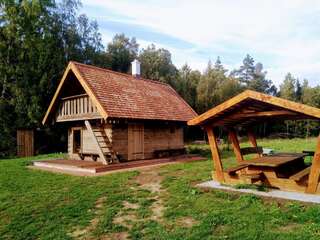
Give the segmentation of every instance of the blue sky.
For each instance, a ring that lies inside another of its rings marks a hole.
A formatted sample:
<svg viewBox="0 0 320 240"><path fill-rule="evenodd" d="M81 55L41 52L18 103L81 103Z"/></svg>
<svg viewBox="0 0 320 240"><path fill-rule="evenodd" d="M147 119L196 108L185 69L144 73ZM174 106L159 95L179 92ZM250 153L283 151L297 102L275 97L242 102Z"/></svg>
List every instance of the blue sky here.
<svg viewBox="0 0 320 240"><path fill-rule="evenodd" d="M226 67L230 70L240 66L242 60L247 53L254 57L257 62L262 62L269 78L277 85L282 81L286 73L290 72L301 80L307 78L312 86L320 84L320 1L308 0L261 0L257 1L251 0L200 0L196 1L180 0L152 0L148 1L128 0L83 0L83 8L80 10L98 22L105 46L116 33L124 33L130 37L136 37L141 49L153 43L158 47L167 48L172 54L173 63L180 68L184 63L188 63L193 69L204 70L209 60L215 61L218 55Z"/></svg>

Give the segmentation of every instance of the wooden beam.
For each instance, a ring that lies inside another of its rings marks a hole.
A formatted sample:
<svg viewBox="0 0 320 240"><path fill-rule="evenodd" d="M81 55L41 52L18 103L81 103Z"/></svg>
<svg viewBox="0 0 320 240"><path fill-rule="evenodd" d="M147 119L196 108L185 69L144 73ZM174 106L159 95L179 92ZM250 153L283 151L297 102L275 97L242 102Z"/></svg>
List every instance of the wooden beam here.
<svg viewBox="0 0 320 240"><path fill-rule="evenodd" d="M85 124L92 138L92 139L96 144L96 145L98 152L99 156L101 159L103 163L103 164L107 165L108 163L106 158L102 150L94 133L90 123L88 120L85 120Z"/></svg>
<svg viewBox="0 0 320 240"><path fill-rule="evenodd" d="M89 95L87 94L77 94L79 95L74 95L62 98L60 99L62 100L75 99L75 98L86 97Z"/></svg>
<svg viewBox="0 0 320 240"><path fill-rule="evenodd" d="M277 111L263 111L243 113L238 113L231 115L231 118L234 119L242 118L259 117L265 117L280 116L284 116L288 115L292 116L297 115L297 114L291 111L281 110Z"/></svg>
<svg viewBox="0 0 320 240"><path fill-rule="evenodd" d="M215 126L223 126L235 124L239 123L240 120L242 125L247 121L251 122L252 121L254 122L260 118L276 117L283 116L297 116L297 114L293 112L289 111L279 110L281 111L259 111L241 112L235 113L231 115L226 116L220 120L215 121L212 125Z"/></svg>
<svg viewBox="0 0 320 240"><path fill-rule="evenodd" d="M248 138L252 146L256 148L257 150L257 157L261 156L261 154L259 154L258 147L255 134L254 133L250 128L248 131Z"/></svg>
<svg viewBox="0 0 320 240"><path fill-rule="evenodd" d="M98 119L102 119L102 118L98 113L96 114L83 114L68 116L59 116L56 118L56 122L61 122L76 121L91 120Z"/></svg>
<svg viewBox="0 0 320 240"><path fill-rule="evenodd" d="M220 156L219 149L217 144L217 140L214 134L212 127L205 127L208 138L210 147L211 150L213 163L217 180L220 182L224 182L225 181L224 179L223 168Z"/></svg>
<svg viewBox="0 0 320 240"><path fill-rule="evenodd" d="M319 183L320 169L320 134L319 134L317 142L317 145L313 159L309 176L307 189L306 190L307 193L314 193L318 190L317 189Z"/></svg>
<svg viewBox="0 0 320 240"><path fill-rule="evenodd" d="M230 128L231 129L228 129L229 134L229 138L232 143L233 148L236 158L237 162L240 164L242 164L244 161L243 157L241 153L241 150L239 142L237 136L236 131L234 129Z"/></svg>

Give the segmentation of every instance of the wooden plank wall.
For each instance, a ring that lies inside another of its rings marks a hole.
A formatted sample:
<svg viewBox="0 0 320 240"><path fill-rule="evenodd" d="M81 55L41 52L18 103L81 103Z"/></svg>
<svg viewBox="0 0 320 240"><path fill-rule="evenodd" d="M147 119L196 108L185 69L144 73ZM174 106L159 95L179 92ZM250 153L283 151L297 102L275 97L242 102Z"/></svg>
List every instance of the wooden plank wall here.
<svg viewBox="0 0 320 240"><path fill-rule="evenodd" d="M175 125L173 130L171 125L161 123L144 123L144 159L149 159L154 157L154 150L160 150L169 149L184 148L183 131L182 127ZM124 159L128 160L128 150L130 143L128 137L128 124L112 125L112 135L113 147L116 152L121 155Z"/></svg>
<svg viewBox="0 0 320 240"><path fill-rule="evenodd" d="M112 137L113 149L124 159L128 159L128 124L117 124L112 126Z"/></svg>
<svg viewBox="0 0 320 240"><path fill-rule="evenodd" d="M128 160L143 159L144 159L144 124L142 123L137 123L139 124L133 123L132 124L128 124Z"/></svg>
<svg viewBox="0 0 320 240"><path fill-rule="evenodd" d="M34 156L34 131L32 130L28 130L25 129L21 130L17 130L17 156L22 157Z"/></svg>
<svg viewBox="0 0 320 240"><path fill-rule="evenodd" d="M81 151L85 153L89 153L98 154L98 151L96 145L89 132L84 125L80 127L81 131L81 135L82 147ZM68 152L69 158L78 160L80 159L79 155L73 152L73 129L79 129L79 127L71 127L68 131ZM110 124L105 124L104 128L105 128L106 133L112 140L112 125ZM100 161L100 158L98 157L97 161ZM84 160L92 160L88 158L87 158ZM93 125L93 129L95 128Z"/></svg>
<svg viewBox="0 0 320 240"><path fill-rule="evenodd" d="M152 153L156 150L162 150L169 149L184 148L183 131L182 127L176 126L172 126L164 124L160 124L156 125L152 124L145 124L144 133L144 155L146 159L154 157Z"/></svg>

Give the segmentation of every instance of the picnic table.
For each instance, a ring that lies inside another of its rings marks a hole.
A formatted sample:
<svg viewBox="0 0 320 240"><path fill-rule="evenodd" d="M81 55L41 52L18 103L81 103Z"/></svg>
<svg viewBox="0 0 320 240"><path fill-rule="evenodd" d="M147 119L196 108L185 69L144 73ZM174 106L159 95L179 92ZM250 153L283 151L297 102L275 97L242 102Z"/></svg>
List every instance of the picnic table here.
<svg viewBox="0 0 320 240"><path fill-rule="evenodd" d="M247 161L247 164L250 166L257 166L268 167L272 167L276 168L282 166L282 165L298 161L303 161L304 157L309 155L302 153L276 153L276 154L265 156L260 157L256 158L253 160Z"/></svg>
<svg viewBox="0 0 320 240"><path fill-rule="evenodd" d="M235 167L231 168L227 171L230 176L235 176L240 173L241 178L250 183L267 179L268 182L272 182L272 179L286 178L290 178L298 181L308 174L310 170L304 163L304 158L309 154L303 153L278 153L271 155L258 157L252 160L244 161L240 164Z"/></svg>

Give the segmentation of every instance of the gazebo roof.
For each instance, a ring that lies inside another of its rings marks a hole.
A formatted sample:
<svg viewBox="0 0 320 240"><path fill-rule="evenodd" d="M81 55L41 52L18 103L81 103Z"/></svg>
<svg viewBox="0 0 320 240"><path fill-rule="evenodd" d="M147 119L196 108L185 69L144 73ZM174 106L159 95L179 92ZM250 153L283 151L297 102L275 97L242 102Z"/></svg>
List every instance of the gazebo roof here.
<svg viewBox="0 0 320 240"><path fill-rule="evenodd" d="M285 99L264 94L250 90L247 90L232 98L213 108L193 119L188 121L188 125L215 126L233 127L238 126L246 126L267 121L289 120L302 119L309 119L320 120L320 109L291 101Z"/></svg>

